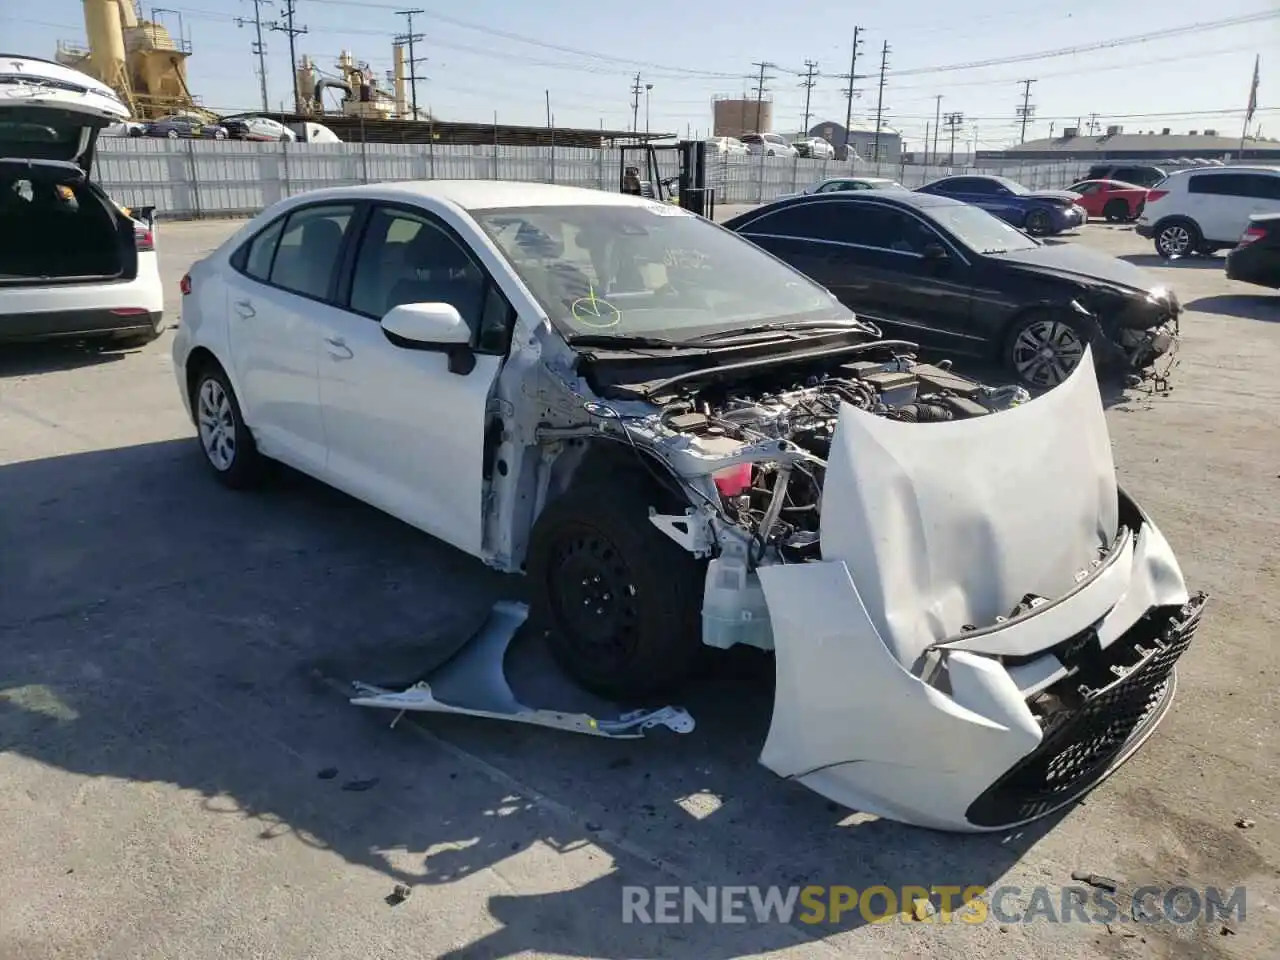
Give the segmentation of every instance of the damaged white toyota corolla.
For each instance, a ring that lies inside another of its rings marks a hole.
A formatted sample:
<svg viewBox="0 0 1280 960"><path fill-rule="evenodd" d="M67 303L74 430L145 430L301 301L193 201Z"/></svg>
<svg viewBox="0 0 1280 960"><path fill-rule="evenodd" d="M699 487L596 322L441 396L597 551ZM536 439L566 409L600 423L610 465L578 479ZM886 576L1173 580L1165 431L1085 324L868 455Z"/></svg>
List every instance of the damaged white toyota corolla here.
<svg viewBox="0 0 1280 960"><path fill-rule="evenodd" d="M1160 721L1173 696L1175 663L1192 639L1206 598L1190 594L1166 539L1116 482L1106 424L1090 357L1060 386L1034 401L1018 388L989 388L914 359L912 344L887 340L795 270L716 225L667 205L595 191L516 183L437 181L322 190L281 201L255 219L184 277L182 321L173 347L178 379L210 467L231 487L253 482L264 457L287 462L505 571L529 575L534 620L566 673L597 694L634 704L679 687L707 648L747 644L776 653L776 703L761 763L849 807L911 823L956 831L999 829L1040 817L1078 798L1124 761ZM358 685L356 704L496 717L608 736L635 736L656 724L687 731L692 721L678 708L633 711L611 720L521 705L503 677L503 657L526 609L499 603L485 628L451 660L405 692Z"/></svg>

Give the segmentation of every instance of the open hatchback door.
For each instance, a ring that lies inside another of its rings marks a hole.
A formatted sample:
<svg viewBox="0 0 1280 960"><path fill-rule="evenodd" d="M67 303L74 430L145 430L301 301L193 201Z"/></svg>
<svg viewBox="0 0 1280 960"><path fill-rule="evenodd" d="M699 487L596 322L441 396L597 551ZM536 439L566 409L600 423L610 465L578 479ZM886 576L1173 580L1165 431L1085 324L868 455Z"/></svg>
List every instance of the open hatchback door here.
<svg viewBox="0 0 1280 960"><path fill-rule="evenodd" d="M67 67L39 59L0 55L0 318L0 340L100 334L151 339L158 333L163 300L155 258L153 210L128 210L111 200L92 178L97 139L105 127L129 119L129 108L110 87Z"/></svg>

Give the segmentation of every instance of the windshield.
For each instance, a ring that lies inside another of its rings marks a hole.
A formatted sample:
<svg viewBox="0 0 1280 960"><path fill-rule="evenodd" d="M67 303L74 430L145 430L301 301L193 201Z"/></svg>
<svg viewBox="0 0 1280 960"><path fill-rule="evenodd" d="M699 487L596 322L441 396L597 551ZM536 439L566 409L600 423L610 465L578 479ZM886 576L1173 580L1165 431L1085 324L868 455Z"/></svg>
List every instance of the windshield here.
<svg viewBox="0 0 1280 960"><path fill-rule="evenodd" d="M930 207L926 211L938 224L952 233L956 239L977 252L989 255L1029 249L1039 246L1038 242L985 210L965 204Z"/></svg>
<svg viewBox="0 0 1280 960"><path fill-rule="evenodd" d="M651 336L677 340L776 321L849 319L852 313L823 288L731 232L679 208L655 203L641 206L621 205L546 206L472 211L472 215L499 248L560 331L566 335Z"/></svg>
<svg viewBox="0 0 1280 960"><path fill-rule="evenodd" d="M1003 177L992 177L992 179L1002 185L1015 195L1025 195L1031 192L1028 188L1017 182Z"/></svg>

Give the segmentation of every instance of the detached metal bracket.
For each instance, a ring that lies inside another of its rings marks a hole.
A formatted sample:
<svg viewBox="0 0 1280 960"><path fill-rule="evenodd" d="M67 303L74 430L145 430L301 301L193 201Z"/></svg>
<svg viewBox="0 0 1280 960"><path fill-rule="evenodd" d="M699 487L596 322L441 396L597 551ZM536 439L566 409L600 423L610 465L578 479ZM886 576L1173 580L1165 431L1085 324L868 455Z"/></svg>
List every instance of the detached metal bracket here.
<svg viewBox="0 0 1280 960"><path fill-rule="evenodd" d="M395 727L406 711L447 713L511 721L596 736L630 739L643 737L646 730L661 726L680 734L691 732L695 726L692 716L681 707L669 706L651 710L633 710L608 719L583 714L528 707L517 700L505 676L504 663L509 644L528 617L526 605L504 600L495 604L479 631L460 651L427 678L400 692L356 681L351 705L398 710L390 726Z"/></svg>

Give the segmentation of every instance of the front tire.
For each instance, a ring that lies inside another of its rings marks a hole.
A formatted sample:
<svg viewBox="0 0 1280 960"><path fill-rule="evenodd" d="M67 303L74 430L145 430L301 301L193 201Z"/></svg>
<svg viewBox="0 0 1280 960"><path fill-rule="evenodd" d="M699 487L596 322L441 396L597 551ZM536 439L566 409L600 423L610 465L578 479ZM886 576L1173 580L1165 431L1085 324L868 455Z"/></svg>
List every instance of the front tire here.
<svg viewBox="0 0 1280 960"><path fill-rule="evenodd" d="M591 483L574 488L546 506L534 527L527 561L533 622L548 633L548 647L560 667L584 688L609 699L633 703L676 689L693 674L702 653L700 614L706 567L648 522L647 507L654 502L653 490L644 485Z"/></svg>
<svg viewBox="0 0 1280 960"><path fill-rule="evenodd" d="M1036 209L1027 214L1024 230L1033 237L1047 236L1052 231L1052 220L1050 214L1044 210Z"/></svg>
<svg viewBox="0 0 1280 960"><path fill-rule="evenodd" d="M1090 338L1076 319L1036 309L1015 320L1006 337L1004 353L1005 366L1012 372L1022 386L1035 389L1049 389L1062 383L1077 368Z"/></svg>
<svg viewBox="0 0 1280 960"><path fill-rule="evenodd" d="M191 400L201 449L206 463L220 482L233 489L246 489L257 485L263 479L264 463L251 433L245 424L238 401L226 373L218 366L210 364L200 369L194 379Z"/></svg>

